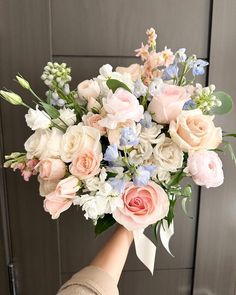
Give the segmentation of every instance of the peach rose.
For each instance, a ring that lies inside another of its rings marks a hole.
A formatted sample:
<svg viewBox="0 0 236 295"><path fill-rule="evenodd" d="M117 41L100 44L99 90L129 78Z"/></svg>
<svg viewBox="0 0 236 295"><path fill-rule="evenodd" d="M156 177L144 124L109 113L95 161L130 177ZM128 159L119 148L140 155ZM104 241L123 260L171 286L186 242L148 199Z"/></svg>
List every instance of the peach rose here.
<svg viewBox="0 0 236 295"><path fill-rule="evenodd" d="M224 180L224 176L222 168L222 163L219 157L215 152L211 151L207 151L203 150L205 151L199 151L192 154L188 157L187 166L185 170L185 172L189 173L192 177L194 181L197 185L204 186L208 188L212 187L216 187L221 186Z"/></svg>
<svg viewBox="0 0 236 295"><path fill-rule="evenodd" d="M70 172L77 177L82 180L89 178L99 173L100 171L100 163L102 159L102 154L97 155L97 154L92 151L85 151L76 155L73 159L71 164L69 168Z"/></svg>
<svg viewBox="0 0 236 295"><path fill-rule="evenodd" d="M197 110L184 111L174 120L170 122L169 132L173 141L184 151L196 150L207 149L213 149L217 148L222 141L222 131L220 127L215 127L213 122L214 116L204 115L202 113L199 109L195 109Z"/></svg>
<svg viewBox="0 0 236 295"><path fill-rule="evenodd" d="M106 133L106 128L101 126L99 123L103 118L100 114L98 114L88 113L88 114L83 116L82 119L85 125L88 126L98 129L101 135L107 134Z"/></svg>
<svg viewBox="0 0 236 295"><path fill-rule="evenodd" d="M118 67L116 68L116 72L121 73L119 74L123 74L127 73L130 74L132 80L135 81L141 76L141 66L138 64L131 64L130 66L126 67Z"/></svg>
<svg viewBox="0 0 236 295"><path fill-rule="evenodd" d="M147 186L139 187L133 185L133 183L128 183L122 197L124 203L124 207L116 209L113 213L113 216L116 221L121 224L129 230L144 229L149 225L154 223L163 218L168 214L169 206L169 200L167 195L163 189L153 181L150 181Z"/></svg>
<svg viewBox="0 0 236 295"><path fill-rule="evenodd" d="M174 85L165 85L161 94L157 96L153 97L148 107L148 111L153 114L153 120L157 122L158 123L166 124L170 123L171 120L175 120L178 115L180 114L185 103L187 101L191 98L190 97L188 93L184 87L182 87Z"/></svg>
<svg viewBox="0 0 236 295"><path fill-rule="evenodd" d="M41 160L39 163L36 168L37 168L40 177L44 180L57 180L63 178L65 174L66 170L66 166L64 162L62 160L58 159L48 158L49 159Z"/></svg>
<svg viewBox="0 0 236 295"><path fill-rule="evenodd" d="M61 213L65 211L72 205L73 201L76 196L76 193L79 189L80 188L78 179L74 176L70 176L60 181L56 187L55 191L47 195L46 196L44 202L44 207L45 211L50 213L52 217L52 219L57 219L60 215Z"/></svg>
<svg viewBox="0 0 236 295"><path fill-rule="evenodd" d="M129 119L138 122L143 118L143 114L144 110L142 105L140 105L138 100L133 94L123 88L119 88L113 93L110 91L107 97L103 99L103 106L107 114L105 118L100 121L101 126L106 127L110 129L115 129L118 123L124 122Z"/></svg>
<svg viewBox="0 0 236 295"><path fill-rule="evenodd" d="M82 98L89 99L87 98L93 97L95 99L99 96L100 92L100 88L98 83L96 81L92 80L86 80L82 82L77 86L78 95Z"/></svg>

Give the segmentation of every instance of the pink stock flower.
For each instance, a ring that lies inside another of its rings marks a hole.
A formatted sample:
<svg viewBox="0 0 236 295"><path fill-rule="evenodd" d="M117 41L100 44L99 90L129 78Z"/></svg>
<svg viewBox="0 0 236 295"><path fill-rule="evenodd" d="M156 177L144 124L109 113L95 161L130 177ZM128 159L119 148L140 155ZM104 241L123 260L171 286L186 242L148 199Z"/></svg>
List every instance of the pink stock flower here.
<svg viewBox="0 0 236 295"><path fill-rule="evenodd" d="M126 90L122 88L118 88L115 93L109 92L108 96L103 99L103 106L107 114L105 118L100 121L100 125L107 128L111 129L115 129L118 123L124 122L129 119L138 122L143 118L144 107L140 105L138 100L133 94Z"/></svg>
<svg viewBox="0 0 236 295"><path fill-rule="evenodd" d="M136 56L141 58L142 61L148 60L147 59L149 55L149 46L147 45L144 46L143 42L141 45L141 48L139 48L135 50L136 54Z"/></svg>
<svg viewBox="0 0 236 295"><path fill-rule="evenodd" d="M165 124L170 123L171 120L175 120L176 118L182 111L183 106L186 101L190 99L189 95L184 87L182 87L174 85L168 85L166 84L163 89L162 93L159 95L155 97L153 97L150 103L148 108L149 112L153 114L153 120L157 122L158 123Z"/></svg>
<svg viewBox="0 0 236 295"><path fill-rule="evenodd" d="M126 74L124 73L130 74L132 80L135 81L141 76L141 66L138 64L131 64L130 66L126 67L118 67L116 68L116 72L117 72L121 74Z"/></svg>
<svg viewBox="0 0 236 295"><path fill-rule="evenodd" d="M191 154L188 158L187 164L187 168L184 170L188 173L191 174L191 175L193 179L196 184L201 186L205 186L208 188L221 186L224 180L224 176L222 167L222 163L219 157L215 152L203 150L204 151L199 151Z"/></svg>
<svg viewBox="0 0 236 295"><path fill-rule="evenodd" d="M175 56L171 50L166 48L165 46L165 49L161 52L158 53L159 61L159 66L163 66L167 67L171 65L172 64L173 64L175 57Z"/></svg>
<svg viewBox="0 0 236 295"><path fill-rule="evenodd" d="M85 151L76 155L73 159L71 164L69 168L70 172L77 177L82 180L89 178L99 173L100 169L100 165L102 158L102 154L97 155L97 154L92 151Z"/></svg>
<svg viewBox="0 0 236 295"><path fill-rule="evenodd" d="M37 168L39 172L39 176L44 180L58 180L64 177L64 176L66 172L66 166L64 162L62 160L58 159L48 158L49 159L41 160L39 163L37 167Z"/></svg>
<svg viewBox="0 0 236 295"><path fill-rule="evenodd" d="M144 229L149 225L154 223L163 218L168 214L169 206L169 200L167 195L163 189L158 185L152 181L150 181L147 186L138 187L133 185L133 183L128 183L122 197L124 203L124 207L116 209L113 214L114 219L119 223L129 230Z"/></svg>
<svg viewBox="0 0 236 295"><path fill-rule="evenodd" d="M52 218L53 219L57 219L60 215L60 214L68 209L73 203L74 198L76 197L76 193L79 189L80 188L78 179L74 176L70 176L60 181L57 185L55 191L47 195L46 196L44 200L44 207L45 211L50 213Z"/></svg>

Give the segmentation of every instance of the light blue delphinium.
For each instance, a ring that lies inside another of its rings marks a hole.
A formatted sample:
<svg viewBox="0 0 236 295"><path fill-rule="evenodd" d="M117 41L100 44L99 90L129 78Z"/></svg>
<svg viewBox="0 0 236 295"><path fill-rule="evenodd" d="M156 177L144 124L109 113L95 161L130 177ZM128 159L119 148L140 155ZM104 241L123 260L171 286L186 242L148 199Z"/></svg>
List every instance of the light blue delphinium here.
<svg viewBox="0 0 236 295"><path fill-rule="evenodd" d="M191 99L186 102L185 103L183 107L183 110L191 110L196 108L196 103L192 100Z"/></svg>
<svg viewBox="0 0 236 295"><path fill-rule="evenodd" d="M140 124L145 128L150 128L152 125L152 118L149 112L147 111L145 111L144 114L144 118L140 120Z"/></svg>
<svg viewBox="0 0 236 295"><path fill-rule="evenodd" d="M146 170L144 166L139 166L141 167L138 167L135 173L133 178L133 182L135 186L146 186L148 183L150 179L151 175L151 174L147 169Z"/></svg>
<svg viewBox="0 0 236 295"><path fill-rule="evenodd" d="M186 53L184 52L186 52L186 48L180 48L175 54L175 62L178 63L182 63L186 61L187 57Z"/></svg>
<svg viewBox="0 0 236 295"><path fill-rule="evenodd" d="M135 146L139 143L139 139L132 128L128 127L124 127L121 132L120 145L123 146Z"/></svg>
<svg viewBox="0 0 236 295"><path fill-rule="evenodd" d="M179 67L175 64L173 64L171 65L165 69L163 77L164 80L170 80L174 78L178 77Z"/></svg>
<svg viewBox="0 0 236 295"><path fill-rule="evenodd" d="M199 59L198 59L193 63L192 72L193 76L197 76L202 75L205 73L205 69L204 69L209 63L203 60Z"/></svg>
<svg viewBox="0 0 236 295"><path fill-rule="evenodd" d="M118 159L119 155L118 149L117 145L113 144L112 144L108 146L104 154L104 160L110 162L114 162Z"/></svg>
<svg viewBox="0 0 236 295"><path fill-rule="evenodd" d="M160 78L155 78L151 83L149 86L148 90L150 94L150 95L155 96L157 96L161 94L164 84L163 86L163 80Z"/></svg>
<svg viewBox="0 0 236 295"><path fill-rule="evenodd" d="M123 193L125 188L126 183L124 179L116 178L111 178L109 181L109 182L114 190L119 194Z"/></svg>
<svg viewBox="0 0 236 295"><path fill-rule="evenodd" d="M137 79L134 85L134 90L133 94L138 98L142 96L146 96L147 90L147 86L143 84L142 80L141 79L140 77L139 79Z"/></svg>

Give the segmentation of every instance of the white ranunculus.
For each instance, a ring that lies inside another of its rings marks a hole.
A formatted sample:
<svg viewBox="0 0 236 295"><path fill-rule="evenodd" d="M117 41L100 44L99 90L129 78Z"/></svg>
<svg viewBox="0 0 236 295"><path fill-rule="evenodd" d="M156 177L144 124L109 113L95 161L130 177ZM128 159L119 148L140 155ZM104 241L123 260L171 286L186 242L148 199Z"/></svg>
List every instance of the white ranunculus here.
<svg viewBox="0 0 236 295"><path fill-rule="evenodd" d="M181 149L173 142L171 138L165 136L165 134L161 134L158 138L158 142L154 148L153 153L156 163L157 167L165 171L174 172L176 172L178 168L181 168L183 164L183 153Z"/></svg>
<svg viewBox="0 0 236 295"><path fill-rule="evenodd" d="M67 126L71 126L75 124L76 122L76 115L74 111L74 109L67 108L63 107L65 108L59 110L60 115L58 119L53 120L55 123L61 127L65 127L65 123Z"/></svg>
<svg viewBox="0 0 236 295"><path fill-rule="evenodd" d="M82 122L77 125L71 126L67 129L65 134L63 135L61 143L61 157L63 161L67 163L72 161L73 156L79 152L83 151L88 150L96 152L100 154L101 152L100 133L98 129L88 126L84 126Z"/></svg>
<svg viewBox="0 0 236 295"><path fill-rule="evenodd" d="M60 144L62 137L63 133L59 130L55 128L52 128L52 130L48 129L38 129L29 137L25 143L24 147L27 152L27 159L31 159L35 157L41 160L47 158L55 158L59 157L60 153Z"/></svg>
<svg viewBox="0 0 236 295"><path fill-rule="evenodd" d="M150 142L141 140L139 144L129 153L129 160L130 164L139 165L143 164L146 160L150 159L150 158L152 154L153 150L152 146Z"/></svg>
<svg viewBox="0 0 236 295"><path fill-rule="evenodd" d="M37 104L36 109L36 110L30 108L25 116L25 119L27 124L32 130L43 129L48 129L51 124L51 120L48 114L44 111L39 110L39 106Z"/></svg>
<svg viewBox="0 0 236 295"><path fill-rule="evenodd" d="M151 127L149 128L145 128L143 127L140 134L140 139L143 141L145 141L152 144L156 144L158 141L158 137L160 134L163 127L162 125L157 124L153 122Z"/></svg>

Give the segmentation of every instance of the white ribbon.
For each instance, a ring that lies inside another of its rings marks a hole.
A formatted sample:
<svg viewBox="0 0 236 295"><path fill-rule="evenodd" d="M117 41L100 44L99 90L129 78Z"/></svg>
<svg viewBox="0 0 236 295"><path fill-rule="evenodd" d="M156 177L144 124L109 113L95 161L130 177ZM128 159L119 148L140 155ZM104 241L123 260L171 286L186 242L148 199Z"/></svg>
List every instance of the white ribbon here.
<svg viewBox="0 0 236 295"><path fill-rule="evenodd" d="M136 253L138 257L141 261L150 271L153 276L155 261L156 247L152 242L152 241L145 236L143 232L145 231L142 229L139 230L137 230L133 231L135 247Z"/></svg>
<svg viewBox="0 0 236 295"><path fill-rule="evenodd" d="M163 220L163 222L161 226L160 227L160 238L162 243L164 247L173 258L174 256L171 252L169 248L169 244L170 240L174 233L174 225L173 220L171 223L169 227L168 226L168 222L165 220Z"/></svg>

